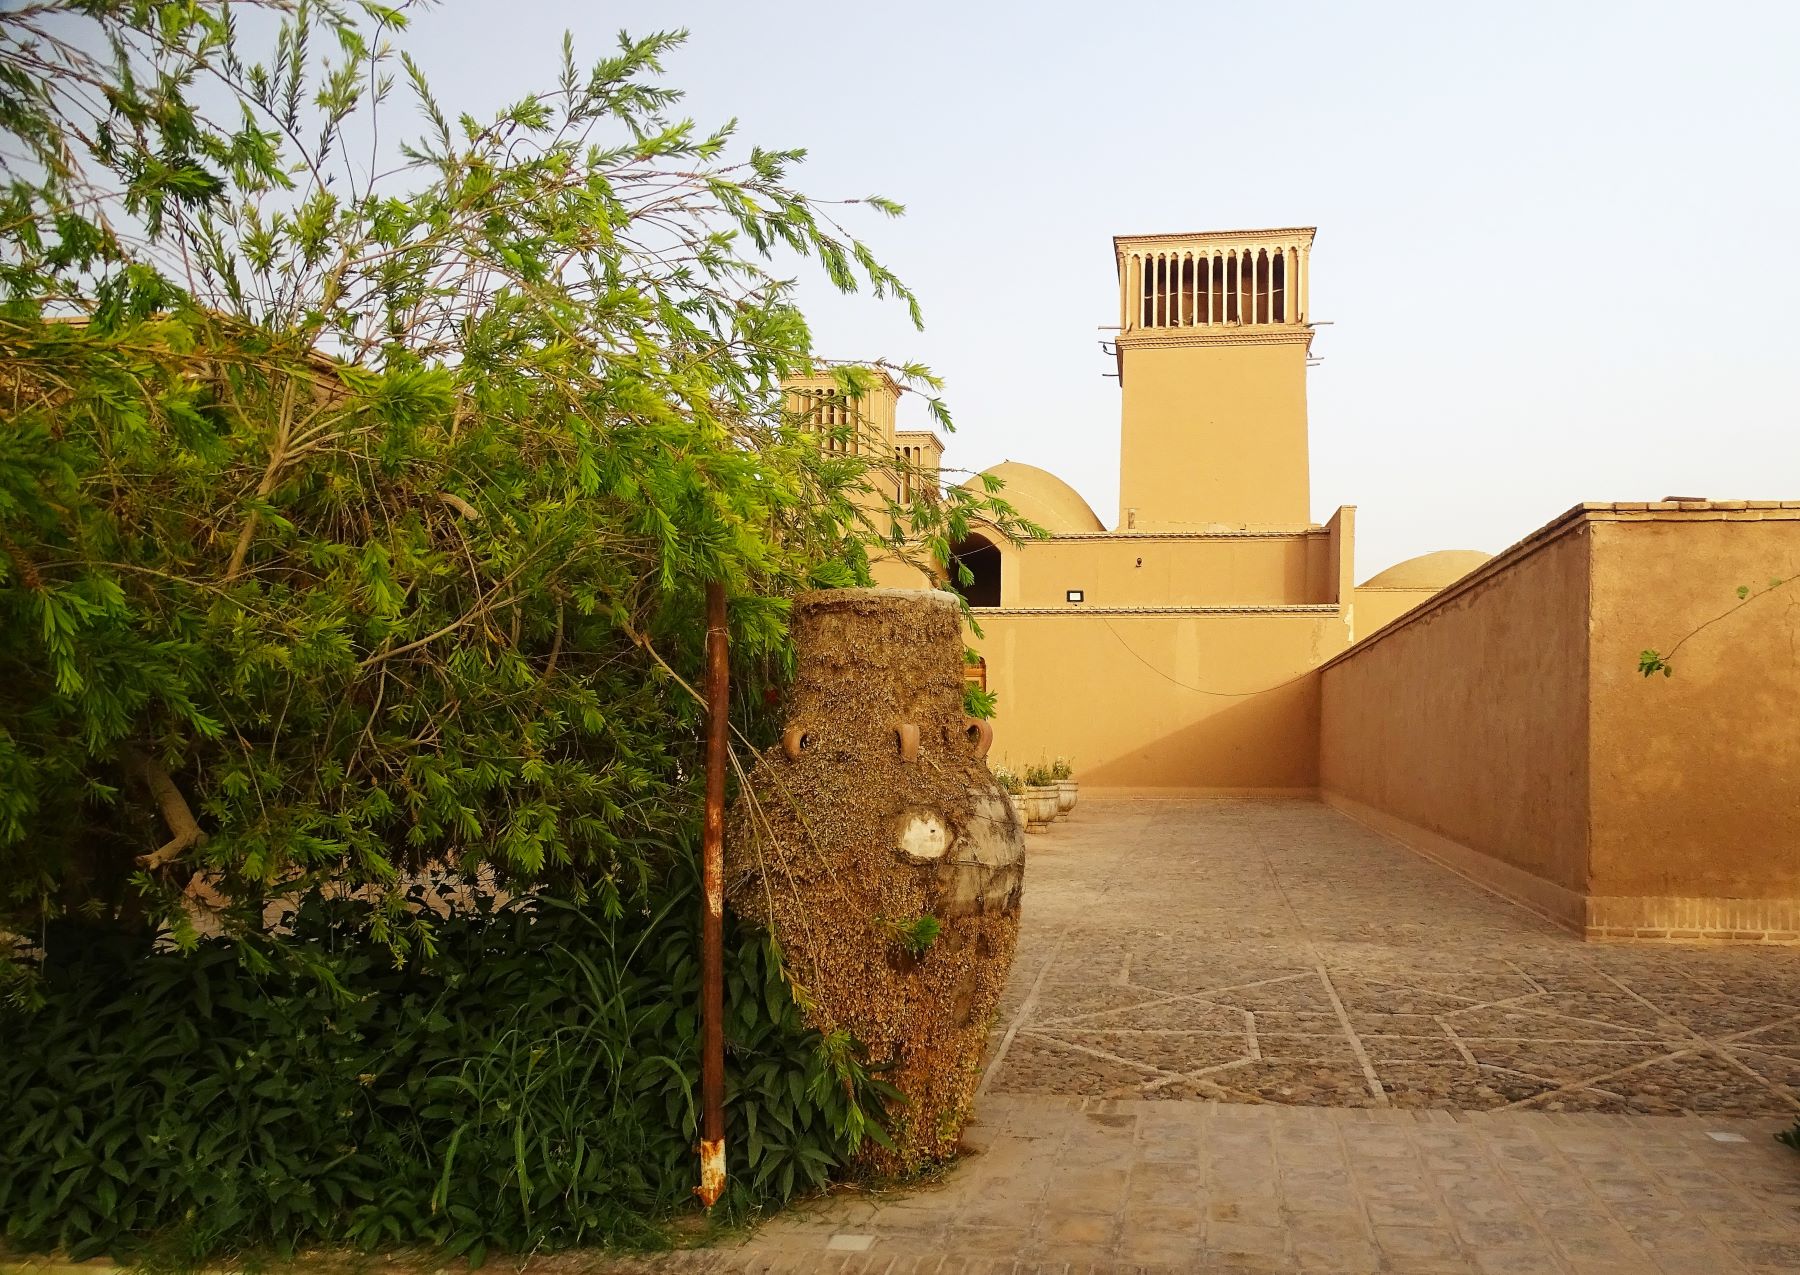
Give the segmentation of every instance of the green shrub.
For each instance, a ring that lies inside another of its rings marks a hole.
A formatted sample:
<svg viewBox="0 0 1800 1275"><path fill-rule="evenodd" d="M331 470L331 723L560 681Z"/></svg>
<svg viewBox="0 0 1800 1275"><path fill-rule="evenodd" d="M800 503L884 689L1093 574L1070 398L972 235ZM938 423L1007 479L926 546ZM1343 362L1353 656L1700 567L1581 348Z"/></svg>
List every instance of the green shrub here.
<svg viewBox="0 0 1800 1275"><path fill-rule="evenodd" d="M480 1261L490 1248L517 1252L575 1244L657 1244L657 1221L685 1204L695 1179L698 966L693 885L660 889L656 910L606 920L562 902L460 911L437 925L437 956L398 968L352 904L309 898L294 917L292 938L272 954L209 940L193 952L122 958L102 952L45 971L42 1009L0 1019L0 1109L7 1113L0 1149L0 1211L9 1245L86 1256L147 1254L180 1264L247 1247L426 1244ZM861 1143L867 1110L891 1090L863 1072L844 1039L824 1039L804 1026L767 939L735 928L727 932L728 1149L733 1177L726 1203L737 1213L821 1184Z"/></svg>
<svg viewBox="0 0 1800 1275"><path fill-rule="evenodd" d="M1027 787L1042 787L1051 785L1054 781L1050 768L1042 763L1026 768L1024 782Z"/></svg>
<svg viewBox="0 0 1800 1275"><path fill-rule="evenodd" d="M1016 529L1005 501L957 487L900 508L892 458L784 409L782 378L825 368L795 298L797 257L811 257L836 288L913 299L831 210L792 185L803 152L752 147L684 120L661 68L679 34L631 39L582 68L569 47L545 62L545 87L479 123L436 97L401 51L408 16L376 3L266 5L265 21L238 25L226 0L46 1L0 25L0 385L8 417L0 435L0 927L36 935L45 916L106 922L142 941L167 928L186 941L193 875L237 906L226 927L254 928L264 899L324 886L392 891L368 920L401 955L434 942L396 885L426 863L493 872L512 887L636 906L671 829L697 818L703 600L707 580L727 583L738 729L758 743L757 706L789 668L786 599L803 588L866 583L871 549L942 560L975 519ZM348 148L378 134L393 157L342 171ZM834 369L847 401L876 383L867 366ZM893 378L930 392L926 369L887 366ZM249 32L274 37L261 60Z"/></svg>
<svg viewBox="0 0 1800 1275"><path fill-rule="evenodd" d="M1057 781L1073 780L1074 776L1072 765L1066 757L1058 756L1051 765L1050 770L1051 777Z"/></svg>

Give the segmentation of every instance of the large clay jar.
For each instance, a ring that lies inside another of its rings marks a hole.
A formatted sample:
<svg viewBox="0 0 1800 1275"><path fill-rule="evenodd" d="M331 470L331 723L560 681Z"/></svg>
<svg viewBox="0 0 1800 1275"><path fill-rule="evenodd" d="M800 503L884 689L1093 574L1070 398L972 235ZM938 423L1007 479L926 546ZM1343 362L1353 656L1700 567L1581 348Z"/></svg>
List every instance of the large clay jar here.
<svg viewBox="0 0 1800 1275"><path fill-rule="evenodd" d="M804 989L808 1016L820 1030L849 1029L904 1097L889 1113L896 1151L869 1144L864 1155L877 1169L908 1171L954 1152L977 1085L987 1031L1006 979L1017 937L1023 862L1022 824L984 761L992 730L963 716L962 617L955 598L939 591L845 589L804 594L794 604L792 628L798 661L780 744L759 757L734 808L727 843L728 896L734 910L770 928L781 944L792 976Z"/></svg>

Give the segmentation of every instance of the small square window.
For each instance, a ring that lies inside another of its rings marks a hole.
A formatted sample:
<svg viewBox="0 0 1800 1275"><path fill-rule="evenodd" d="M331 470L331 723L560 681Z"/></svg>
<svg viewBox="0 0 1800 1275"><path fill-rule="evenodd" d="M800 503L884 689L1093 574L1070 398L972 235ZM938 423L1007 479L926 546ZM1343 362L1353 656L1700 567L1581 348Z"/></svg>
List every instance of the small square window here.
<svg viewBox="0 0 1800 1275"><path fill-rule="evenodd" d="M1084 601L1084 592L1081 590L1068 590L1066 593L1066 600L1072 604L1078 604Z"/></svg>

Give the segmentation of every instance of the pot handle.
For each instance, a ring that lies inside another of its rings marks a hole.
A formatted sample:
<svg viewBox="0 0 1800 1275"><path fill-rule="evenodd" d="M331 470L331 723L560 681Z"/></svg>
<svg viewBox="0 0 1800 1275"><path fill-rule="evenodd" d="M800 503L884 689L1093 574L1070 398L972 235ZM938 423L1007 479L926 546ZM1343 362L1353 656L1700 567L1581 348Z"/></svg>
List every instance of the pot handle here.
<svg viewBox="0 0 1800 1275"><path fill-rule="evenodd" d="M896 732L901 759L905 762L911 762L917 759L920 742L920 727L915 723L903 723L896 728Z"/></svg>
<svg viewBox="0 0 1800 1275"><path fill-rule="evenodd" d="M809 734L802 726L794 725L788 727L783 733L781 742L784 753L792 761L797 761L810 743Z"/></svg>
<svg viewBox="0 0 1800 1275"><path fill-rule="evenodd" d="M965 716L964 723L965 734L975 746L975 755L979 758L986 758L993 741L993 729L991 723L985 720Z"/></svg>

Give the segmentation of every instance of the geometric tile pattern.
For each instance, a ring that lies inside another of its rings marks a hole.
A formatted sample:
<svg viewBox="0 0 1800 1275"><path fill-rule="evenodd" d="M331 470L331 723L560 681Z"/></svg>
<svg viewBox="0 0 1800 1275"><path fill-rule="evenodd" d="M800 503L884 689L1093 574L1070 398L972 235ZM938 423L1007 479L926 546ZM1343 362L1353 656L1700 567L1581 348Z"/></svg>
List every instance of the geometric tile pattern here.
<svg viewBox="0 0 1800 1275"><path fill-rule="evenodd" d="M715 1248L544 1269L667 1275L1262 1275L1313 1271L1352 1275L1770 1275L1800 1271L1800 1158L1773 1140L1800 1104L1800 949L1585 944L1313 802L1084 801L1070 820L1029 841L1021 940L963 1157L948 1173L909 1192L842 1191L788 1208L753 1233L728 1236Z"/></svg>
<svg viewBox="0 0 1800 1275"><path fill-rule="evenodd" d="M986 1092L1367 1107L1762 1116L1800 1114L1800 947L1586 943L1316 802L1140 799L1085 803L1072 818L1029 840L1025 917L1018 961L993 1041Z"/></svg>

